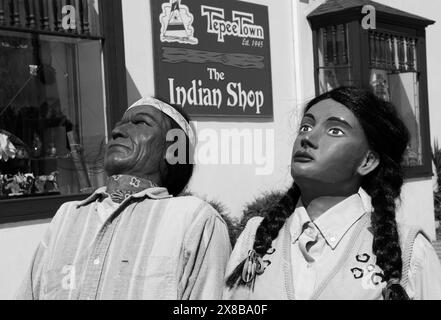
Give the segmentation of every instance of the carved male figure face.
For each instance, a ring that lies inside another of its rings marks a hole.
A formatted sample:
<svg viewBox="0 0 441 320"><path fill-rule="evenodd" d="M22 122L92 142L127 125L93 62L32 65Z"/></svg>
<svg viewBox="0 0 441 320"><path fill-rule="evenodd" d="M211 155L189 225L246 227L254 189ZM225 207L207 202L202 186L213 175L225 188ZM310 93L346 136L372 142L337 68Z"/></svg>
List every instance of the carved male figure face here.
<svg viewBox="0 0 441 320"><path fill-rule="evenodd" d="M106 172L109 176L117 174L127 174L139 177L152 179L153 176L160 180L160 169L164 161L164 154L166 146L166 134L171 125L170 120L162 112L151 106L138 106L128 110L112 132L112 136L107 146L105 156L104 165ZM159 184L160 181L153 181Z"/></svg>

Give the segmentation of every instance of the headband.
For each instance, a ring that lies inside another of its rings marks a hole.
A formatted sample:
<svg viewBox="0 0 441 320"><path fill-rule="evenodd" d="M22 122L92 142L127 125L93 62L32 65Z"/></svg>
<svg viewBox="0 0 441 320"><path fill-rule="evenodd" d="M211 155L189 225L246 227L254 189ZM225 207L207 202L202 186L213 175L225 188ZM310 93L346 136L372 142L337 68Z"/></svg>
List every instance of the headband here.
<svg viewBox="0 0 441 320"><path fill-rule="evenodd" d="M175 121L184 132L189 139L191 145L195 147L195 137L192 129L187 120L174 108L170 105L164 102L159 100L152 97L144 97L139 100L130 106L126 111L126 112L131 109L138 106L151 106L165 114Z"/></svg>

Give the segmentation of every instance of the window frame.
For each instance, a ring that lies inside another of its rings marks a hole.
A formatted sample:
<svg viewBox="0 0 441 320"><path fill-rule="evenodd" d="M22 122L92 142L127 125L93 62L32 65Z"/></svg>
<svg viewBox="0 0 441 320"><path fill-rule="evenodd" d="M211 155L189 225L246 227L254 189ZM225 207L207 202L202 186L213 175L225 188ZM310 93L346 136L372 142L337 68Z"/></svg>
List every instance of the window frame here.
<svg viewBox="0 0 441 320"><path fill-rule="evenodd" d="M103 53L103 61L105 92L106 119L107 125L107 133L109 135L115 123L120 119L126 108L127 102L126 72L125 63L124 40L122 8L122 0L111 0L113 1L99 0L100 23L103 36L87 36L70 33L63 33L48 31L40 31L4 26L0 26L0 30L15 31L26 33L34 33L79 38L85 38L101 41ZM89 194L82 193L80 194L45 196L34 196L15 199L8 199L0 200L0 224L13 223L26 221L52 218L60 206L65 202L85 199Z"/></svg>
<svg viewBox="0 0 441 320"><path fill-rule="evenodd" d="M417 39L416 54L416 58L418 62L419 91L420 113L420 130L422 146L422 153L423 161L422 165L409 167L404 167L404 171L405 179L429 178L433 176L432 165L430 131L430 124L428 94L427 63L426 42L426 34L425 25L415 25L408 27L402 25L387 23L381 20L377 20L376 32L392 32L415 38ZM348 24L348 41L349 59L352 70L352 78L354 85L362 87L369 88L370 67L369 66L370 57L369 42L369 30L366 30L361 27L361 20L359 16L353 14L332 15L328 17L324 17L319 21L314 19L312 26L312 32L314 56L314 71L315 91L317 95L320 93L319 73L320 69L319 64L318 44L319 36L319 29L334 24Z"/></svg>

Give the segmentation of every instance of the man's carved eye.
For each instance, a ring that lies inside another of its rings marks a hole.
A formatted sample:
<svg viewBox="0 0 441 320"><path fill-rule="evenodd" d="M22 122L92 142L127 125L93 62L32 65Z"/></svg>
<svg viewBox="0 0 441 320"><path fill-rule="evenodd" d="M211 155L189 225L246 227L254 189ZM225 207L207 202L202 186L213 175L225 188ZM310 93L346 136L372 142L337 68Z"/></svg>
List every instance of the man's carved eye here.
<svg viewBox="0 0 441 320"><path fill-rule="evenodd" d="M149 123L147 121L143 120L136 120L135 119L134 124L139 125L137 124L142 125L149 125Z"/></svg>

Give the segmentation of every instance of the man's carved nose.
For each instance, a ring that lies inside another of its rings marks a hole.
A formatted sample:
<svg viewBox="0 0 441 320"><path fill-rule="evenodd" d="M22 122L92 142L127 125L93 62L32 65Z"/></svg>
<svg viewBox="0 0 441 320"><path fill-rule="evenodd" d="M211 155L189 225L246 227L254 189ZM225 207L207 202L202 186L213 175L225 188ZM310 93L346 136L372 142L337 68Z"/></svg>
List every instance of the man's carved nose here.
<svg viewBox="0 0 441 320"><path fill-rule="evenodd" d="M126 138L127 136L127 132L126 134L123 130L122 131L120 127L117 127L112 130L112 139L114 140L121 137L122 138Z"/></svg>

